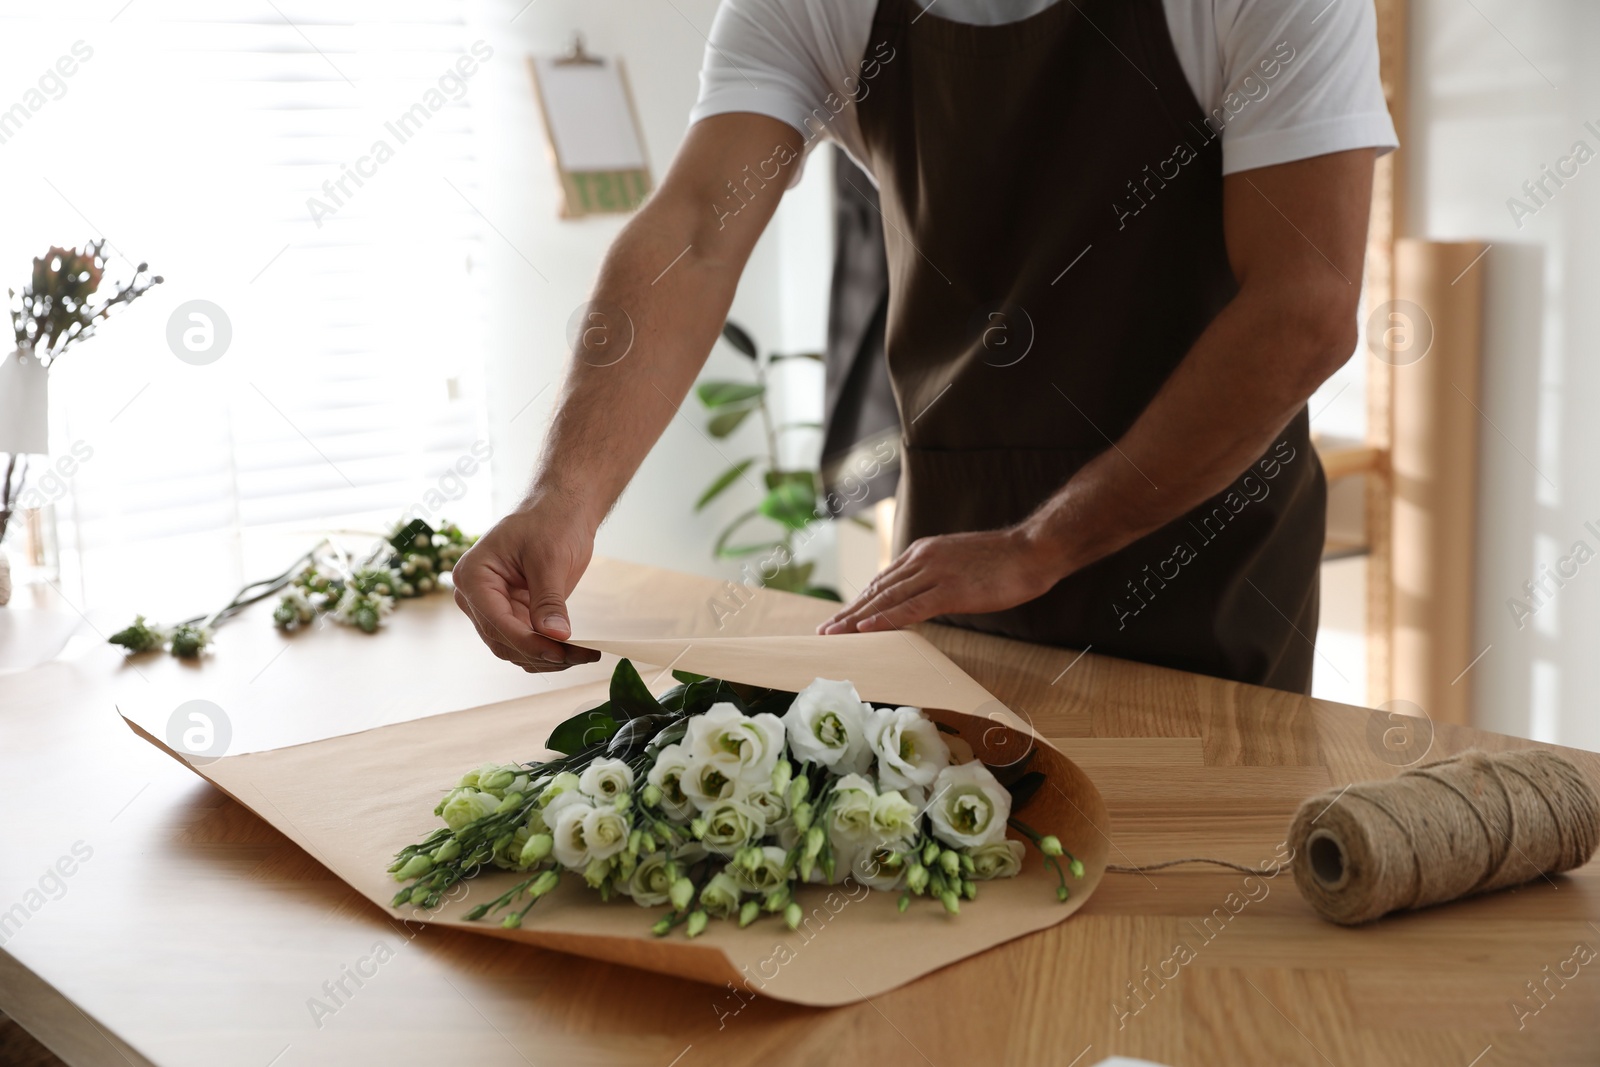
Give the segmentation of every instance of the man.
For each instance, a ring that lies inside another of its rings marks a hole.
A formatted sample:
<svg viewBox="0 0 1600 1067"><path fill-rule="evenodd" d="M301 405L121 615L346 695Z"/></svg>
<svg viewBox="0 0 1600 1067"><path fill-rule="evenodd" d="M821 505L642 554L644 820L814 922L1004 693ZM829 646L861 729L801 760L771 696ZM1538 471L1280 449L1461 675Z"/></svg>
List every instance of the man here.
<svg viewBox="0 0 1600 1067"><path fill-rule="evenodd" d="M1306 399L1353 351L1374 155L1396 145L1380 89L1371 0L940 0L935 11L910 0L725 0L714 24L691 128L659 190L618 237L600 270L594 305L625 310L635 326L634 352L621 365L577 351L529 494L457 566L458 600L496 654L536 671L594 658L570 646L566 599L588 563L596 528L684 397L714 340L749 252L814 141L832 136L877 180L892 277L886 353L905 429L895 561L822 629L827 633L879 630L935 619L1302 692L1309 688L1326 486L1309 442Z"/></svg>

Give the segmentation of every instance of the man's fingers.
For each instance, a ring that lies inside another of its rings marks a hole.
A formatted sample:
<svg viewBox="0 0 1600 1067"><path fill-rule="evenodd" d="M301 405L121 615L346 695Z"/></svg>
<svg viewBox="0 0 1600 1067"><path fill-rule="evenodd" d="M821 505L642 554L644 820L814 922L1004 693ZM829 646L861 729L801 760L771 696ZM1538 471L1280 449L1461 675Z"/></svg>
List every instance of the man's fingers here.
<svg viewBox="0 0 1600 1067"><path fill-rule="evenodd" d="M864 632L863 623L898 604L911 599L935 587L938 581L921 570L913 570L900 580L886 586L869 598L857 602L838 623L830 626L826 633L838 633L854 631Z"/></svg>
<svg viewBox="0 0 1600 1067"><path fill-rule="evenodd" d="M870 580L851 603L842 608L818 628L818 633L823 634L846 632L853 627L853 623L860 618L864 607L875 600L885 589L901 581L913 571L907 560L907 555L903 553L890 566Z"/></svg>
<svg viewBox="0 0 1600 1067"><path fill-rule="evenodd" d="M566 605L563 597L553 591L548 591L532 599L527 610L535 631L564 642L572 633Z"/></svg>
<svg viewBox="0 0 1600 1067"><path fill-rule="evenodd" d="M946 613L947 609L940 605L940 597L937 588L931 588L886 607L862 620L856 627L857 631L864 633L903 628Z"/></svg>
<svg viewBox="0 0 1600 1067"><path fill-rule="evenodd" d="M491 589L469 591L458 584L457 589L458 602L472 619L482 638L492 647L496 644L504 645L513 652L514 656L501 656L527 667L549 668L540 665L567 665L570 661L566 653L567 646L535 632L523 618L519 618L510 601L502 591Z"/></svg>

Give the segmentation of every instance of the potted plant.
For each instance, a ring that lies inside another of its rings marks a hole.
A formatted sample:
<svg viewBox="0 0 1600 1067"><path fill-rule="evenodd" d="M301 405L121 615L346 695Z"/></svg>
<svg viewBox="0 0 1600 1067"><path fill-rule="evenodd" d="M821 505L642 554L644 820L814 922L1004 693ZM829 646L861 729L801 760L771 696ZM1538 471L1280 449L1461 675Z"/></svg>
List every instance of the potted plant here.
<svg viewBox="0 0 1600 1067"><path fill-rule="evenodd" d="M722 338L750 362L750 380L706 380L696 384L696 396L710 413L706 429L713 438L728 439L751 415L759 416L764 432L765 452L733 463L710 483L695 503L697 513L730 488L743 484L762 493L758 503L732 520L718 536L712 551L716 558L745 558L757 561L757 566L745 568L764 586L839 601L836 590L811 583L815 561L800 562L796 554L827 514L819 499L819 476L815 467L784 466L779 447L782 434L795 430L821 430L820 424L812 422L776 422L770 403L772 369L782 362L798 360L822 361L822 355L812 352L762 355L749 333L731 320L722 329ZM735 534L760 519L777 526L777 532L762 540L732 543Z"/></svg>

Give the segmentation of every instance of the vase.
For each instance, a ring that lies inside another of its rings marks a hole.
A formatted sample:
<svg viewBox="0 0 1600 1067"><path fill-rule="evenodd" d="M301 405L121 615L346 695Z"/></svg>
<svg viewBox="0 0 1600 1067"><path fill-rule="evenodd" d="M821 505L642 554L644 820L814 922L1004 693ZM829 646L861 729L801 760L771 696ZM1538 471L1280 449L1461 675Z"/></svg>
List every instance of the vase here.
<svg viewBox="0 0 1600 1067"><path fill-rule="evenodd" d="M0 453L19 454L44 454L48 452L47 407L47 370L30 349L19 349L0 359Z"/></svg>

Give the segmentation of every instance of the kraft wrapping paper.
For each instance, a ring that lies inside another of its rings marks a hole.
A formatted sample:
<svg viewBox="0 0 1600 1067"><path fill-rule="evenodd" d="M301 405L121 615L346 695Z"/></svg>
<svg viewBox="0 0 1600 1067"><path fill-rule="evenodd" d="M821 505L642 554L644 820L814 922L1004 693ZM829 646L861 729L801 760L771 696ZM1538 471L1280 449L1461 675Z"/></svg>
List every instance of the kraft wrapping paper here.
<svg viewBox="0 0 1600 1067"><path fill-rule="evenodd" d="M1032 827L1058 836L1087 868L1065 904L1055 900L1055 878L1030 846L1021 876L981 883L978 897L951 917L932 899L917 898L905 914L896 913L897 893L869 891L857 884L805 887L797 894L807 918L796 932L767 917L742 930L733 922L713 922L700 938L654 937L648 927L665 909L642 909L625 899L605 903L573 877L531 909L518 930L463 919L471 907L508 889L520 877L508 871L481 875L433 912L387 906L398 887L385 869L397 851L440 825L431 809L465 771L487 761L524 762L549 755L542 742L559 721L604 699L607 686L596 683L398 723L305 744L193 762L131 718L130 727L278 829L366 898L396 918L423 921L721 986L726 983L780 1000L813 1006L846 1005L888 991L966 957L1066 920L1090 897L1104 873L1110 833L1104 803L1090 779L927 641L909 632L833 636L575 639L576 644L633 660L656 692L673 684L667 667L753 684L798 691L818 676L852 681L864 699L918 706L956 729L986 763L1005 765L1038 748L1028 769L1045 772L1048 782L1018 815Z"/></svg>

